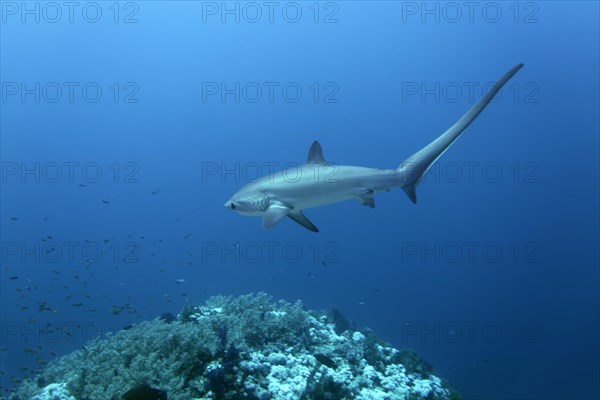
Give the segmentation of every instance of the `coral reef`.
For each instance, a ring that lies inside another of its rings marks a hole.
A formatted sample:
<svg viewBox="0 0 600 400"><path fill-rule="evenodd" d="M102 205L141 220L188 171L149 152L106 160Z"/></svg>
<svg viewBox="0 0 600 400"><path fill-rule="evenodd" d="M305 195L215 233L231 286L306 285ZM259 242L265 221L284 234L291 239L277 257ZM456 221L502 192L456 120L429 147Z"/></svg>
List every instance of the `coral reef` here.
<svg viewBox="0 0 600 400"><path fill-rule="evenodd" d="M136 388L155 388L166 393L169 400L211 399L216 400L381 400L420 399L437 400L458 398L457 393L432 374L432 367L413 352L397 350L382 342L369 330L357 331L336 312L333 319L330 314L304 311L301 303L276 302L264 293L238 297L213 297L203 306L186 305L177 318L161 318L137 324L129 329L92 341L83 348L50 363L37 379L23 382L9 399L58 399L62 400L85 399L119 399ZM54 382L42 388L35 382Z"/></svg>
<svg viewBox="0 0 600 400"><path fill-rule="evenodd" d="M71 396L66 387L66 383L52 383L42 389L40 393L31 398L31 400L75 400L74 396Z"/></svg>

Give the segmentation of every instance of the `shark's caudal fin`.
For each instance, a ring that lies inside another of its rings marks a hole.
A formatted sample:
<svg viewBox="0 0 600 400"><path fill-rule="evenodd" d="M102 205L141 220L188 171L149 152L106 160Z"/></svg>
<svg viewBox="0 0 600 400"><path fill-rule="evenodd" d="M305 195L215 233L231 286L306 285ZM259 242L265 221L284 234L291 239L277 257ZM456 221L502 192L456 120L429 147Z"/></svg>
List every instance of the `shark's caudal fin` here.
<svg viewBox="0 0 600 400"><path fill-rule="evenodd" d="M475 119L488 104L507 81L515 75L524 64L518 64L502 76L477 103L452 126L444 133L435 140L403 162L397 169L401 176L402 182L401 186L413 203L416 203L416 188L419 183L433 163L447 150L461 134Z"/></svg>

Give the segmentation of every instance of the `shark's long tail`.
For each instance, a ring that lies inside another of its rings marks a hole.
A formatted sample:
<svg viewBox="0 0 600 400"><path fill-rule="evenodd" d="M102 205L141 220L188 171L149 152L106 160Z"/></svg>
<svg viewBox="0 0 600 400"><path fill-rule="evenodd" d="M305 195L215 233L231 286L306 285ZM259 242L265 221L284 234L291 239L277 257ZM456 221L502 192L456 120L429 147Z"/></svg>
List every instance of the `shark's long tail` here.
<svg viewBox="0 0 600 400"><path fill-rule="evenodd" d="M401 176L401 186L413 203L416 203L416 188L433 163L448 149L461 134L475 119L488 104L507 81L515 75L524 64L518 64L503 75L487 93L467 112L452 126L435 140L425 147L404 161L397 169Z"/></svg>

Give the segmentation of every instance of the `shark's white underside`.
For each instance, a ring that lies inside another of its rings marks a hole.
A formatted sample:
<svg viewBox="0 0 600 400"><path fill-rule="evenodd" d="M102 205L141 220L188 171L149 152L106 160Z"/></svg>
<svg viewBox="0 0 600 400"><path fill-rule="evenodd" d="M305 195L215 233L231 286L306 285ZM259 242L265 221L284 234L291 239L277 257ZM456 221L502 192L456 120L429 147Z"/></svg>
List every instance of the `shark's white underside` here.
<svg viewBox="0 0 600 400"><path fill-rule="evenodd" d="M501 88L523 65L518 64L501 77L488 93L451 127L431 143L407 159L396 169L378 169L354 166L343 166L327 163L323 156L321 145L316 140L310 148L307 163L301 166L277 172L246 185L236 193L225 203L225 207L244 215L263 217L263 227L271 228L287 216L311 231L318 232L317 228L303 215L302 210L353 199L372 208L375 206L373 194L377 192L390 190L394 188L402 188L413 202L416 203L416 187L432 164L439 158L474 120Z"/></svg>

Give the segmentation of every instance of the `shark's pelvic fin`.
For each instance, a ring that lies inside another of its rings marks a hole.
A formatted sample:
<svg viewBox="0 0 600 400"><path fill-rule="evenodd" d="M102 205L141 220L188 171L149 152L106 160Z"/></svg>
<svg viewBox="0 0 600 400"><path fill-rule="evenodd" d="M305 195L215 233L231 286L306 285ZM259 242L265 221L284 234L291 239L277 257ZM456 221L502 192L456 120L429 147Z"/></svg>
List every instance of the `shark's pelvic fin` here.
<svg viewBox="0 0 600 400"><path fill-rule="evenodd" d="M438 138L403 162L397 169L401 176L402 187L412 202L416 204L416 187L431 166L452 144L461 134L476 118L509 79L513 77L521 68L524 64L518 64L500 78L479 101L452 126Z"/></svg>
<svg viewBox="0 0 600 400"><path fill-rule="evenodd" d="M324 158L322 148L319 142L315 140L312 144L309 150L307 161L307 164L327 164L327 163Z"/></svg>
<svg viewBox="0 0 600 400"><path fill-rule="evenodd" d="M262 222L263 228L268 229L274 226L284 218L288 215L292 208L285 205L285 204L278 202L272 202L264 213Z"/></svg>
<svg viewBox="0 0 600 400"><path fill-rule="evenodd" d="M373 190L367 189L363 190L365 191L358 192L356 193L357 199L362 205L365 205L370 207L371 208L375 208L374 194Z"/></svg>
<svg viewBox="0 0 600 400"><path fill-rule="evenodd" d="M313 232L319 232L318 228L307 218L304 215L301 210L296 211L292 210L294 211L291 211L287 214L289 218L296 222L307 229Z"/></svg>

